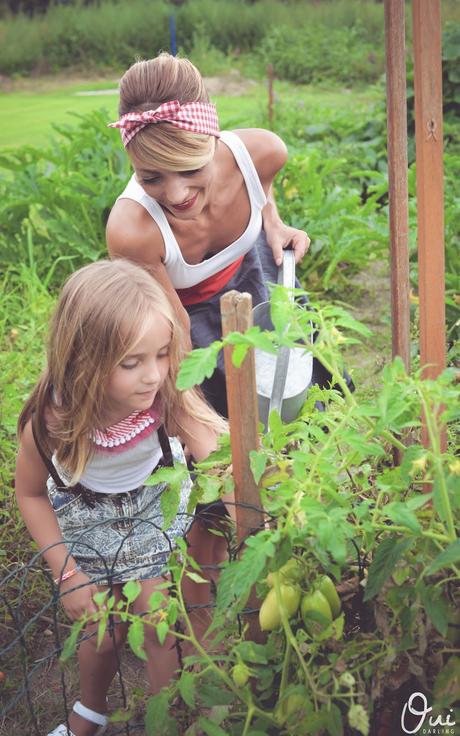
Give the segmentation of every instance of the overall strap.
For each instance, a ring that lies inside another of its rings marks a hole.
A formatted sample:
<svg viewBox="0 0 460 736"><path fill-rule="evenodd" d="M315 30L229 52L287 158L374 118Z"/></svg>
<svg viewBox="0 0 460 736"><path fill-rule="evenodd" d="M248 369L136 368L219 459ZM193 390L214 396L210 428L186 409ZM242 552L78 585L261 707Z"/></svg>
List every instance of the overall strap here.
<svg viewBox="0 0 460 736"><path fill-rule="evenodd" d="M170 467L173 466L173 457L170 443L169 438L167 434L163 424L158 427L158 436L163 455L163 464Z"/></svg>
<svg viewBox="0 0 460 736"><path fill-rule="evenodd" d="M43 430L43 424L38 414L34 411L31 418L31 424L33 437L38 451L43 462L55 484L57 488L66 486L60 477L53 463L44 451L44 450L39 439L39 428Z"/></svg>

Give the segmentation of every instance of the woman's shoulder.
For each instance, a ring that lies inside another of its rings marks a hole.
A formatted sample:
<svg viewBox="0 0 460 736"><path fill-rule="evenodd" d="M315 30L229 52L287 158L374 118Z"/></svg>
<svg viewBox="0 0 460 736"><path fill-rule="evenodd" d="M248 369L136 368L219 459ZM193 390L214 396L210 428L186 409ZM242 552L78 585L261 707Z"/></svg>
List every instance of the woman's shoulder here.
<svg viewBox="0 0 460 736"><path fill-rule="evenodd" d="M236 129L231 131L241 139L248 151L261 178L272 178L282 167L286 163L287 157L287 148L285 144L279 136L271 131L260 128L246 128L244 129Z"/></svg>

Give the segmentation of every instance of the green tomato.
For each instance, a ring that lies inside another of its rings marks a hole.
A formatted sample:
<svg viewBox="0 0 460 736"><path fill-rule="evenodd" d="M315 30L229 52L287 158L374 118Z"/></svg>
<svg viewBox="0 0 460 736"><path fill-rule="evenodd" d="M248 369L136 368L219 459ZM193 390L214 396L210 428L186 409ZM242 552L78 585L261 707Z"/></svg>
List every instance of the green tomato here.
<svg viewBox="0 0 460 736"><path fill-rule="evenodd" d="M318 588L328 601L332 614L334 619L338 617L341 611L341 601L339 597L335 586L332 580L329 576L325 575L320 579Z"/></svg>
<svg viewBox="0 0 460 736"><path fill-rule="evenodd" d="M304 596L301 603L301 614L307 631L313 636L319 634L333 622L332 614L330 606L324 594L320 590L316 590L311 593Z"/></svg>
<svg viewBox="0 0 460 736"><path fill-rule="evenodd" d="M293 583L298 583L302 574L302 567L298 560L291 558L278 570L281 582L286 584ZM274 587L274 573L271 572L267 574L266 582L269 587Z"/></svg>
<svg viewBox="0 0 460 736"><path fill-rule="evenodd" d="M299 693L292 693L286 698L276 707L274 716L278 725L283 725L286 721L294 716L299 714L306 709L306 698Z"/></svg>
<svg viewBox="0 0 460 736"><path fill-rule="evenodd" d="M262 604L259 613L259 622L261 630L270 631L278 628L281 624L281 612L276 595L276 591L273 587L268 593ZM288 617L291 618L297 611L299 607L301 597L301 593L299 587L281 584L280 587L280 599Z"/></svg>
<svg viewBox="0 0 460 736"><path fill-rule="evenodd" d="M301 593L300 588L296 586L280 584L280 589L281 599L286 611L289 619L290 618L295 615L299 607L301 599Z"/></svg>
<svg viewBox="0 0 460 736"><path fill-rule="evenodd" d="M250 671L248 667L244 663L240 662L233 667L232 672L232 677L234 684L238 687L242 687L246 685L249 679Z"/></svg>
<svg viewBox="0 0 460 736"><path fill-rule="evenodd" d="M278 628L281 624L281 615L276 596L276 591L272 588L268 593L261 606L259 613L259 624L262 631L270 631Z"/></svg>

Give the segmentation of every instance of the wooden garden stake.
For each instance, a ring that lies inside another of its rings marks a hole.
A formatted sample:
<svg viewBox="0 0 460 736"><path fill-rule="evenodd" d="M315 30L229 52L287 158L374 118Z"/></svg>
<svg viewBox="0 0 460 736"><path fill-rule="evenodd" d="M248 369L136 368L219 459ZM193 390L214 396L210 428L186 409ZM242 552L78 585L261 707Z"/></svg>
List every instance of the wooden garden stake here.
<svg viewBox="0 0 460 736"><path fill-rule="evenodd" d="M260 495L250 467L249 453L259 447L258 430L258 408L256 387L254 351L250 349L241 367L237 368L232 363L233 346L225 346L224 354L227 394L231 441L233 472L235 491L238 543L243 542L251 530L263 527L263 515L260 510ZM252 299L250 294L231 291L221 297L222 336L235 331L243 332L252 326ZM255 509L245 507L244 504L256 507Z"/></svg>
<svg viewBox="0 0 460 736"><path fill-rule="evenodd" d="M250 533L263 527L263 512L261 508L259 491L250 467L249 453L259 447L258 430L258 408L256 388L254 350L250 349L241 366L236 369L231 360L233 346L225 346L224 352L227 398L230 427L233 473L235 488L237 531L238 542L242 544ZM252 324L252 299L250 294L231 291L222 296L221 301L222 332L224 337L234 331L245 332ZM249 626L249 636L252 640L263 641L256 616L249 614L245 618ZM250 608L257 609L261 606L253 590L248 601Z"/></svg>
<svg viewBox="0 0 460 736"><path fill-rule="evenodd" d="M385 0L386 81L387 89L387 135L391 269L392 348L392 356L401 356L408 374L410 369L410 326L409 281L408 216L408 177L406 77L405 40L405 0Z"/></svg>
<svg viewBox="0 0 460 736"><path fill-rule="evenodd" d="M420 354L424 377L433 379L441 373L445 366L446 341L445 337L444 218L443 193L443 131L442 98L441 32L440 0L413 0L414 85L415 99L417 217L418 223L419 298L420 320ZM424 444L428 447L428 437L425 429L423 439Z"/></svg>
<svg viewBox="0 0 460 736"><path fill-rule="evenodd" d="M408 174L407 139L406 66L405 51L405 0L385 0L386 87L387 91L387 137L390 239L392 339L392 357L400 356L408 374L410 370L410 328L409 277ZM395 464L399 465L402 459L402 452L395 448L393 455Z"/></svg>

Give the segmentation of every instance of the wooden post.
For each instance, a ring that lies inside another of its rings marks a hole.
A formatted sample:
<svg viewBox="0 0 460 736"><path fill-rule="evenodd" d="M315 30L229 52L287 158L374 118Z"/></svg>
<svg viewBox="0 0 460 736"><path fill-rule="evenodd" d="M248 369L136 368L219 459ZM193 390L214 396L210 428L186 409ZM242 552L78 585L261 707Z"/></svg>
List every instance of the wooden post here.
<svg viewBox="0 0 460 736"><path fill-rule="evenodd" d="M273 66L271 62L267 66L268 93L268 118L269 128L272 129L273 127L273 102L274 98L273 91L273 76L274 78L273 70Z"/></svg>
<svg viewBox="0 0 460 736"><path fill-rule="evenodd" d="M227 396L231 438L233 472L235 491L238 542L243 542L250 531L263 527L263 515L261 511L259 490L252 474L249 459L249 452L259 447L258 430L258 408L256 388L254 350L250 350L239 369L234 366L231 359L233 347L228 345L224 350ZM250 294L229 291L221 297L222 331L224 336L234 331L245 332L252 324L252 299ZM256 507L255 509L245 507L244 504Z"/></svg>
<svg viewBox="0 0 460 736"><path fill-rule="evenodd" d="M414 86L415 100L416 148L419 283L420 331L420 354L424 378L434 378L441 373L445 366L446 340L445 311L443 171L442 67L441 62L441 27L440 0L413 0ZM424 431L424 445L429 444Z"/></svg>
<svg viewBox="0 0 460 736"><path fill-rule="evenodd" d="M239 369L234 366L231 359L233 346L225 346L224 352L227 398L230 427L233 473L235 488L237 531L238 542L243 543L247 536L256 530L263 527L263 512L261 507L259 491L250 468L249 453L259 447L258 430L258 408L256 388L254 352L251 348ZM223 336L235 331L243 332L252 326L252 299L250 294L231 291L223 295L220 302L221 310ZM244 617L249 629L249 639L260 642L266 640L259 628L257 617L251 613ZM249 608L259 610L260 604L253 589L248 601Z"/></svg>
<svg viewBox="0 0 460 736"><path fill-rule="evenodd" d="M391 270L392 349L393 357L400 356L408 373L410 369L410 317L409 294L408 204L407 116L406 87L405 30L405 0L385 0L386 77L387 93L387 136Z"/></svg>

